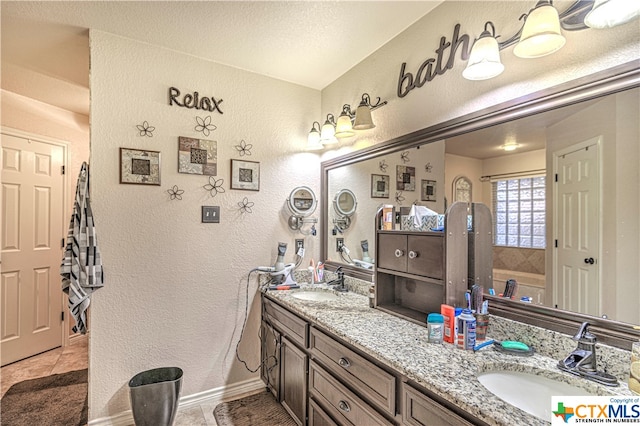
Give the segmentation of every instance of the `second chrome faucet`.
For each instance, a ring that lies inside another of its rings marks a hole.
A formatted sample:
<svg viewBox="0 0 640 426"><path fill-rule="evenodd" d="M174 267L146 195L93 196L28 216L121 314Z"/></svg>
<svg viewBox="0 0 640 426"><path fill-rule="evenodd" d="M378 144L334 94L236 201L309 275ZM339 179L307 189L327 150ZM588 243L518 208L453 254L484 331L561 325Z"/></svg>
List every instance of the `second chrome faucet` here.
<svg viewBox="0 0 640 426"><path fill-rule="evenodd" d="M566 357L558 363L558 368L569 373L609 386L618 386L618 382L615 377L607 373L598 371L597 368L596 343L596 336L588 330L589 322L584 322L572 340L577 341L577 348Z"/></svg>

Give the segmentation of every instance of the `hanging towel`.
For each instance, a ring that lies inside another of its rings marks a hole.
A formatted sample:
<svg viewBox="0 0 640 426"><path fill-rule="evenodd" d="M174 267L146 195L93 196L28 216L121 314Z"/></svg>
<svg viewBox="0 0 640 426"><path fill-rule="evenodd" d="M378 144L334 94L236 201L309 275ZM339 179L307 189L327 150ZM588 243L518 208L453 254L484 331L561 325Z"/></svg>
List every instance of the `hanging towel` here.
<svg viewBox="0 0 640 426"><path fill-rule="evenodd" d="M85 161L81 167L78 179L72 217L71 217L64 256L61 266L62 284L63 291L68 294L69 298L68 304L71 315L75 318L76 325L72 331L85 334L87 330L86 312L89 306L91 293L103 286L103 269L100 251L97 245L95 226L89 198L89 176L87 163Z"/></svg>

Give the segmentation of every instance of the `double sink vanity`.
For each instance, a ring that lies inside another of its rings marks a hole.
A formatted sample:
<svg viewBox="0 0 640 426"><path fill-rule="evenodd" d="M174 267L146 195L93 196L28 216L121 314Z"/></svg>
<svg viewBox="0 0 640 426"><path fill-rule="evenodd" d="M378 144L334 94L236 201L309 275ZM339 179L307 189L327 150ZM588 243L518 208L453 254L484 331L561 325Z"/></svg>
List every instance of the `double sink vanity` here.
<svg viewBox="0 0 640 426"><path fill-rule="evenodd" d="M497 317L490 319L489 337L499 340L518 339L535 348L536 354L526 357L501 353L489 346L476 352L459 350L450 344L427 344L427 330L424 326L369 306L366 282L347 277L348 292L336 292L325 285L301 285L301 289L262 292L262 377L270 390L299 424L318 425L475 425L550 424L552 408L548 392L557 395L631 395L624 381L617 387L607 387L558 370L558 361L576 347L571 338L540 328ZM600 345L599 368L623 380L629 357L628 351Z"/></svg>

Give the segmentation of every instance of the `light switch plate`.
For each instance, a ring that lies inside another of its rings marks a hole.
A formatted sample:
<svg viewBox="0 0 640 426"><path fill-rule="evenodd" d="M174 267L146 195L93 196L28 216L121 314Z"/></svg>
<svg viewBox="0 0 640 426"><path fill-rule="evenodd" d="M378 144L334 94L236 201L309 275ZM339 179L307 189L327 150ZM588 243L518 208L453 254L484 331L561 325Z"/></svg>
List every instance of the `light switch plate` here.
<svg viewBox="0 0 640 426"><path fill-rule="evenodd" d="M202 206L202 223L219 223L220 219L220 206Z"/></svg>

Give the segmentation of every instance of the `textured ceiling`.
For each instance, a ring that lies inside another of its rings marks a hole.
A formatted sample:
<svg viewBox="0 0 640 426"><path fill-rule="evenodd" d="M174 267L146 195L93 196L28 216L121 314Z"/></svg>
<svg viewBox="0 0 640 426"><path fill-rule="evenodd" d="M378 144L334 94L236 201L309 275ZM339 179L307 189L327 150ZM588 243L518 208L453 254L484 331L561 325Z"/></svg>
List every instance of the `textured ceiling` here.
<svg viewBox="0 0 640 426"><path fill-rule="evenodd" d="M137 1L133 2L111 1L73 1L57 2L2 1L2 88L79 113L88 114L89 102L88 88L89 66L88 27L184 52L199 57L316 89L322 89L434 8L443 1L189 1Z"/></svg>

